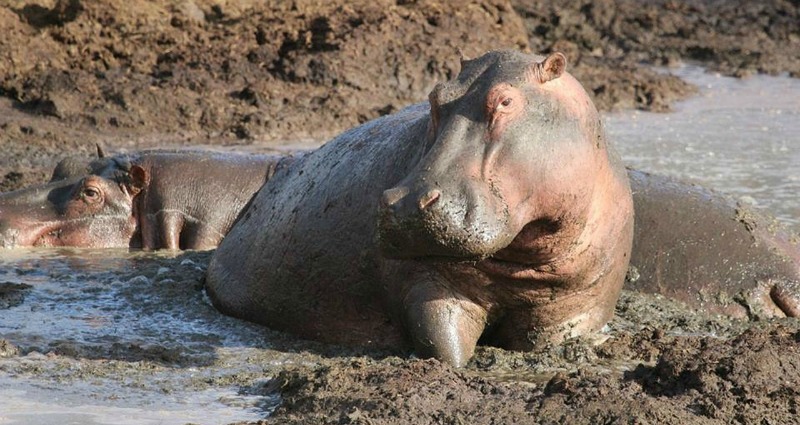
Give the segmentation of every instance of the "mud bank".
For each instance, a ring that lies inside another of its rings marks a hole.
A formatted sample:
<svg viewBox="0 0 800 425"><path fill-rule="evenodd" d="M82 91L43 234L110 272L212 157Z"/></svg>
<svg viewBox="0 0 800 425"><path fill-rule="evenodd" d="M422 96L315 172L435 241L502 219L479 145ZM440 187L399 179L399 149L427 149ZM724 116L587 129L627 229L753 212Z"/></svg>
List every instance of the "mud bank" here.
<svg viewBox="0 0 800 425"><path fill-rule="evenodd" d="M280 388L283 402L265 423L310 424L314 423L379 424L429 423L444 424L473 423L477 424L552 423L588 424L609 423L710 424L733 423L794 423L797 414L800 373L800 322L790 319L752 324L705 316L664 299L624 291L608 332L609 340L598 346L578 340L537 353L514 353L483 346L465 370L455 370L434 360L368 359L344 359L318 366L285 369L268 385Z"/></svg>
<svg viewBox="0 0 800 425"><path fill-rule="evenodd" d="M570 354L587 358L570 365L567 371L555 373L548 381L525 381L526 374L540 366L535 356L518 356L484 350L466 371L455 371L433 360L359 360L307 369L283 371L271 385L281 385L284 402L266 423L306 424L319 423L360 424L394 424L417 423L457 424L569 423L574 424L620 423L698 424L727 423L794 423L797 413L797 384L800 380L800 332L795 325L773 323L749 331L728 341L713 337L666 336L660 331L646 329L636 333L618 333L601 348L581 348ZM502 370L504 378L498 379L496 369ZM628 363L621 371L613 366Z"/></svg>
<svg viewBox="0 0 800 425"><path fill-rule="evenodd" d="M746 75L756 72L800 74L800 39L796 36L799 9L791 1L773 0L756 4L744 0L703 2L693 0L640 2L632 0L537 2L483 0L462 2L414 1L233 1L9 0L0 5L0 54L0 142L5 150L0 162L0 191L7 191L46 179L48 171L65 152L88 155L99 141L112 151L178 144L260 144L269 147L299 140L323 140L344 129L425 98L432 85L458 72L458 49L470 57L489 49L514 48L543 52L561 50L568 54L571 69L602 109L636 108L665 111L673 101L694 93L694 87L676 77L653 72L647 66L699 61L729 74Z"/></svg>

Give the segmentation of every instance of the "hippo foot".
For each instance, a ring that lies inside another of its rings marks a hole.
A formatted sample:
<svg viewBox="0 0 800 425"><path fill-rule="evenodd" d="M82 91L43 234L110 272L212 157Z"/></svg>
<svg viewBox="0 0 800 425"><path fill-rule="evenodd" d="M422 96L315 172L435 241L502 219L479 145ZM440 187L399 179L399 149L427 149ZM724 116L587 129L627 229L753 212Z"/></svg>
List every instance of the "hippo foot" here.
<svg viewBox="0 0 800 425"><path fill-rule="evenodd" d="M788 317L800 317L800 282L780 282L780 283L773 285L770 294L771 298L784 314Z"/></svg>
<svg viewBox="0 0 800 425"><path fill-rule="evenodd" d="M477 343L486 325L487 315L485 309L452 291L435 284L423 284L416 285L409 290L404 303L406 325L414 345L416 353L421 357L433 357L457 367L463 367L472 356Z"/></svg>
<svg viewBox="0 0 800 425"><path fill-rule="evenodd" d="M735 299L747 309L750 318L756 320L765 318L780 317L800 317L800 282L768 279L770 280L759 281L755 288L749 291L742 293Z"/></svg>

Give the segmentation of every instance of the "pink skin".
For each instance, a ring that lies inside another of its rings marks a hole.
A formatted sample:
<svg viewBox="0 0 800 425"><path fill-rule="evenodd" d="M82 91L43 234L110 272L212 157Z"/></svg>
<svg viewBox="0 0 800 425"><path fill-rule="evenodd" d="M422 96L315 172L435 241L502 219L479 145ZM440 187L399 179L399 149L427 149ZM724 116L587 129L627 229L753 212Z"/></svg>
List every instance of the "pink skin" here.
<svg viewBox="0 0 800 425"><path fill-rule="evenodd" d="M210 297L221 311L308 338L334 342L400 345L404 336L419 356L434 357L459 367L471 357L478 339L501 347L524 349L599 329L609 318L622 285L630 249L632 223L630 194L624 169L606 149L596 111L587 108L585 118L579 114L587 95L564 72L564 56L556 53L544 59L501 50L463 63L458 78L438 84L431 94L429 105L416 105L348 131L294 163L263 188L217 250L205 278ZM554 94L557 86L566 91L563 96Z"/></svg>
<svg viewBox="0 0 800 425"><path fill-rule="evenodd" d="M435 267L447 283L410 289L403 298L407 300L419 299L420 305L409 303L408 327L421 334L413 336L415 341L439 341L431 345L425 343L417 350L460 364L468 358L486 323L496 325L496 333L490 337L506 348L527 349L544 340L557 341L599 330L610 318L621 287L630 252L633 210L626 178L620 170L611 169L606 145L599 132L597 112L580 84L565 71L565 57L557 53L529 67L523 84L498 83L487 90L484 113L486 128L484 155L478 158L466 150L455 163L468 180L491 189L484 199L500 199L495 208L507 208L507 228L516 235L509 244L473 266L469 263L447 264ZM517 144L504 142L507 132L529 119L529 107L527 99L550 99L558 105L557 119L577 124L577 133L563 133L553 129L548 143L555 151L522 148ZM385 204L391 204L408 193L402 186L384 192ZM439 124L437 95L432 95L431 116L434 138ZM425 192L419 199L420 211L428 208L437 198ZM442 311L462 311L448 319L440 315ZM420 316L437 324L419 327ZM563 142L551 137L566 137Z"/></svg>
<svg viewBox="0 0 800 425"><path fill-rule="evenodd" d="M512 328L521 333L532 326L540 330L554 328L550 339L557 341L565 337L598 330L610 317L621 285L621 275L611 287L606 284L595 284L585 287L586 282L600 281L606 262L626 262L629 253L614 247L619 234L629 233L633 222L623 217L632 217L632 207L625 187L614 182L619 178L608 166L604 145L580 144L564 144L558 154L559 161L544 160L532 168L530 159L502 153L503 148L489 149L482 166L484 179L499 191L510 211L511 227L521 229L509 245L476 266L486 277L481 277L472 270L450 271L451 281L483 281L487 287L504 287L494 291L492 296L477 294L474 298L492 316L492 311L501 304L507 312L509 306L536 306L537 312ZM548 60L533 67L525 87L517 88L502 82L488 90L487 101L488 143L501 139L505 131L523 116L526 97L522 90L538 92L535 96L550 96L558 100L569 118L579 122L585 134L592 134L589 127L596 114L583 88L568 74L560 74L564 67L562 58L551 56ZM507 348L529 349L531 342L504 343ZM548 72L558 72L557 78L548 77ZM609 257L607 252L618 252L619 257ZM502 158L502 166L495 165L498 158ZM596 303L593 308L586 299L591 299ZM463 287L466 293L475 291Z"/></svg>

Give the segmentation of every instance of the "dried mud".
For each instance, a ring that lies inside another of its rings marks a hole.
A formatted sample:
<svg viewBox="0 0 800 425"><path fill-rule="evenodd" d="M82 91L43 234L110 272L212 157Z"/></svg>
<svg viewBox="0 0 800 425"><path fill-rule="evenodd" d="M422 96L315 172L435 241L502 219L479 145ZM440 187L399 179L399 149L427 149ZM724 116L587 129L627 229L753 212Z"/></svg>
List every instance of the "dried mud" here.
<svg viewBox="0 0 800 425"><path fill-rule="evenodd" d="M515 48L544 53L559 49L569 56L569 67L602 110L629 108L666 111L672 102L692 94L695 88L676 77L655 72L649 66L698 61L727 74L743 76L756 72L800 74L800 39L795 32L799 16L797 1L771 0L766 2L675 0L620 0L548 2L493 0L442 2L431 0L318 1L178 0L160 1L128 0L6 0L0 4L0 140L5 154L0 158L0 191L12 190L46 179L52 166L66 153L89 155L100 142L112 151L178 144L255 144L267 147L303 140L323 140L349 127L425 99L433 84L458 72L458 50L471 57L490 49Z"/></svg>
<svg viewBox="0 0 800 425"><path fill-rule="evenodd" d="M173 145L251 145L263 150L277 149L300 140L323 140L344 129L424 99L432 85L458 72L458 50L471 57L489 49L514 48L539 52L562 51L568 55L571 69L603 111L628 107L667 112L671 103L694 93L694 88L680 79L653 71L652 66L670 66L687 61L699 62L722 73L739 76L760 73L800 75L800 6L797 1L614 0L549 2L486 0L472 2L404 1L280 1L7 0L0 5L0 147L0 192L46 180L54 164L65 155L91 155L97 142L114 151ZM18 346L0 337L0 358L20 360L1 366L6 374L48 376L61 383L113 375L166 394L179 384L191 388L234 384L270 398L279 395L283 401L264 423L318 424L485 423L668 423L799 423L800 325L792 319L746 323L704 316L663 299L628 293L621 299L606 342L574 341L535 353L516 353L483 347L467 368L458 371L435 361L409 358L409 353L380 353L308 343L265 329L272 357L277 352L293 360L278 365L254 354L238 366L186 342L84 346L67 341L41 346ZM202 306L201 269L180 267L181 258L142 263L154 276L162 265L175 269L175 285L154 287L160 301L177 300L186 310ZM176 367L224 370L212 378L147 384L154 371ZM9 281L0 284L0 310L23 305L31 289ZM164 307L131 295L154 282L133 282L126 298L146 315ZM50 367L29 366L37 352L46 353ZM229 320L206 308L204 321ZM208 260L204 254L186 254L198 265Z"/></svg>

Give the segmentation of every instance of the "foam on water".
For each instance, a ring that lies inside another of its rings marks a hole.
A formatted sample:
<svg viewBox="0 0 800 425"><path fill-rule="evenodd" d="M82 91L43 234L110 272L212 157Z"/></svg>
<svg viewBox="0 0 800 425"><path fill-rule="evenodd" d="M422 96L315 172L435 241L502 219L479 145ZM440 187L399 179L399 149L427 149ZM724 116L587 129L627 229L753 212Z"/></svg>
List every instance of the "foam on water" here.
<svg viewBox="0 0 800 425"><path fill-rule="evenodd" d="M277 396L257 391L263 384L250 388L228 378L249 372L265 383L269 377L260 363L247 361L264 343L263 328L223 316L214 310L197 287L203 270L190 259L169 259L170 253L146 253L121 250L57 250L35 249L4 251L0 257L0 282L29 285L22 303L0 311L0 337L19 348L23 355L0 358L0 424L11 423L149 424L224 423L263 418L277 402ZM284 355L277 353L267 361L281 363Z"/></svg>

